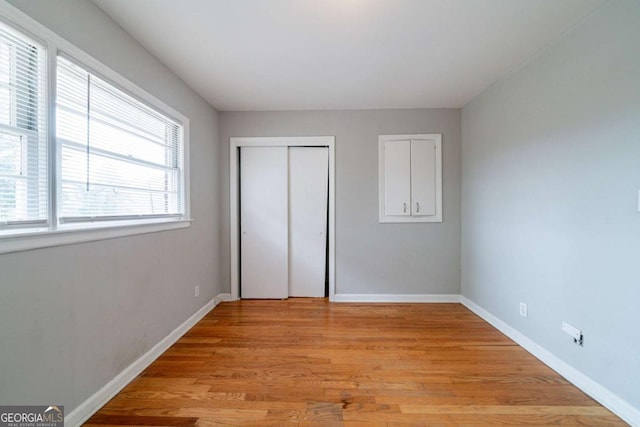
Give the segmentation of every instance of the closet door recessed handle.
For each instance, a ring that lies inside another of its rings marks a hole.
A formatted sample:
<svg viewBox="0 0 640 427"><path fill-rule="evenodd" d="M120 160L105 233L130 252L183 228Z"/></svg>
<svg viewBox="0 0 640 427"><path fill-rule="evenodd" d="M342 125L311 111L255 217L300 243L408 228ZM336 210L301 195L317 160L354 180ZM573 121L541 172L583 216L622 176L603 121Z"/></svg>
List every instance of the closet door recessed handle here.
<svg viewBox="0 0 640 427"><path fill-rule="evenodd" d="M406 213L407 211L407 204L405 201L403 204L403 212Z"/></svg>

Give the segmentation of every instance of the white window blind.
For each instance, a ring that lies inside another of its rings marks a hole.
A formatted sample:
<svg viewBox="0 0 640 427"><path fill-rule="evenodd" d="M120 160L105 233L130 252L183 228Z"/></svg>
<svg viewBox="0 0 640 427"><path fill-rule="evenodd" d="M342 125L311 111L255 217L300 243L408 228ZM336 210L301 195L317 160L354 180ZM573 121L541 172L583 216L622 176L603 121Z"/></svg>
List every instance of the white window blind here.
<svg viewBox="0 0 640 427"><path fill-rule="evenodd" d="M43 46L0 22L0 229L23 228L34 226L46 226L48 222L48 170L46 118L46 51Z"/></svg>
<svg viewBox="0 0 640 427"><path fill-rule="evenodd" d="M183 126L175 120L136 99L66 58L59 55L57 62L56 132L60 158L58 211L60 223L178 217L184 216L183 165Z"/></svg>

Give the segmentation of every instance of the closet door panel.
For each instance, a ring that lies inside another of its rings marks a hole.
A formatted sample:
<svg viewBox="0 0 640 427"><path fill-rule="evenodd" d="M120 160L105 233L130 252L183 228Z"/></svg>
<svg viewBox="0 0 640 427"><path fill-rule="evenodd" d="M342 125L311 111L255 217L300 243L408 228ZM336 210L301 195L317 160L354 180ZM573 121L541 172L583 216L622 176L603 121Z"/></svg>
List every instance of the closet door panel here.
<svg viewBox="0 0 640 427"><path fill-rule="evenodd" d="M289 296L302 297L324 297L325 291L327 210L328 196L328 149L324 147L289 147Z"/></svg>
<svg viewBox="0 0 640 427"><path fill-rule="evenodd" d="M266 298L279 299L288 297L288 182L288 154L287 147L242 147L240 154L240 215L241 239L240 260L241 268L240 289L242 298Z"/></svg>

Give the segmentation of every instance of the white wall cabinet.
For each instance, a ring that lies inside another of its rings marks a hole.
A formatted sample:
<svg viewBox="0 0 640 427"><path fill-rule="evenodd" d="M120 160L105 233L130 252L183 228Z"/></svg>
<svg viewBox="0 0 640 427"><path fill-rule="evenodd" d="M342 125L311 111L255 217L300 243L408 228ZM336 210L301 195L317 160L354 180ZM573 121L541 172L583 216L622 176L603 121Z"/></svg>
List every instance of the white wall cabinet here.
<svg viewBox="0 0 640 427"><path fill-rule="evenodd" d="M379 135L379 222L384 223L417 222L442 222L442 155L441 134L419 134L415 135Z"/></svg>

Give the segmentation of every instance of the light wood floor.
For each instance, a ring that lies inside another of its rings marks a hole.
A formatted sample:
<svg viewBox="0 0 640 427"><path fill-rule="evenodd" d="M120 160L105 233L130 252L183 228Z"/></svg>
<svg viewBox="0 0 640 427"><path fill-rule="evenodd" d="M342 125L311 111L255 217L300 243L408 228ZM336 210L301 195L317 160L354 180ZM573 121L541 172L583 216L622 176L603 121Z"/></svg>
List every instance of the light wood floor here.
<svg viewBox="0 0 640 427"><path fill-rule="evenodd" d="M219 305L129 385L88 421L87 425L240 426L341 426L474 425L625 425L622 421L460 304L335 304L322 299L290 299L286 301L237 301Z"/></svg>

